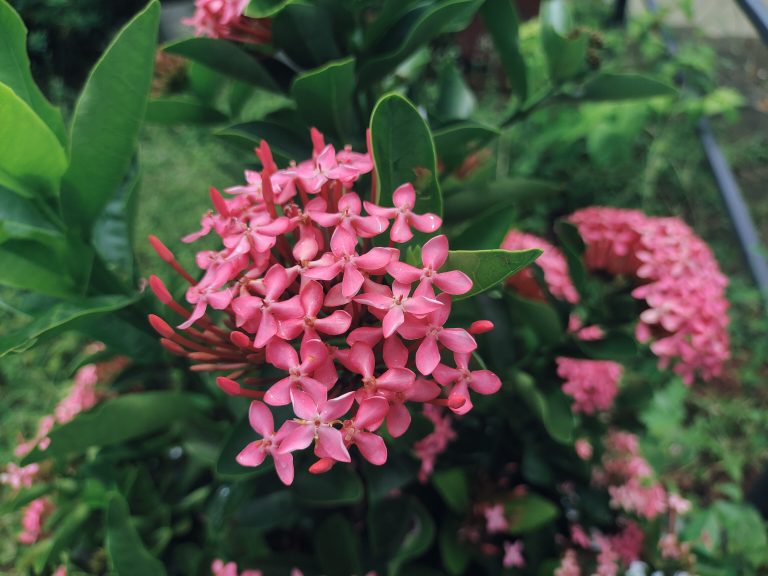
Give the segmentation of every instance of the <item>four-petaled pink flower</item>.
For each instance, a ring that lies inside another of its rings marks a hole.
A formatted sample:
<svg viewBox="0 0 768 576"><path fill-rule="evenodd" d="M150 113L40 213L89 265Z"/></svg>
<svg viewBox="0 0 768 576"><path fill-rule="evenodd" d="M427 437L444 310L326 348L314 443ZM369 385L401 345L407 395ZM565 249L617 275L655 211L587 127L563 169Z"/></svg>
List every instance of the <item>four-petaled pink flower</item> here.
<svg viewBox="0 0 768 576"><path fill-rule="evenodd" d="M366 201L364 205L367 212L372 215L394 220L390 233L391 240L395 242L408 242L413 236L411 227L425 233L435 232L442 224L441 218L433 213L419 215L412 212L416 199L416 193L411 183L400 185L393 193L393 208L385 208Z"/></svg>
<svg viewBox="0 0 768 576"><path fill-rule="evenodd" d="M364 458L374 465L381 465L385 463L387 458L387 451L386 446L382 438L373 432L379 428L387 414L389 407L387 400L380 396L373 396L362 401L353 419L344 421L342 431L345 445L356 445Z"/></svg>
<svg viewBox="0 0 768 576"><path fill-rule="evenodd" d="M299 362L299 355L291 345L282 340L275 340L267 346L267 360L274 366L282 370L289 372L289 376L280 380L271 386L265 394L264 401L268 404L275 406L286 405L290 403L290 394L292 390L304 390L317 399L325 399L328 388L334 384L335 380L328 382L321 382L311 376L327 357L327 350L324 344L319 340L308 340L301 348L301 362Z"/></svg>
<svg viewBox="0 0 768 576"><path fill-rule="evenodd" d="M394 277L396 281L405 284L411 284L417 281L421 282L414 292L415 295L422 295L434 298L435 293L433 285L438 287L441 291L454 295L466 294L472 287L472 280L464 273L457 270L442 272L437 272L445 263L448 257L448 239L444 234L432 238L424 244L421 251L422 265L421 269L400 261L393 261L387 268L388 273Z"/></svg>
<svg viewBox="0 0 768 576"><path fill-rule="evenodd" d="M442 306L441 301L423 296L410 296L410 285L394 282L392 288L384 287L378 292L367 292L355 297L354 301L385 312L382 320L383 334L385 338L392 336L404 322L406 313L418 318L422 318Z"/></svg>
<svg viewBox="0 0 768 576"><path fill-rule="evenodd" d="M434 370L433 376L442 386L452 386L449 398L449 406L454 413L465 414L473 407L469 396L469 389L484 395L495 394L501 387L501 382L498 376L489 370L480 370L470 371L469 366L470 353L454 353L456 368L449 367L440 363Z"/></svg>
<svg viewBox="0 0 768 576"><path fill-rule="evenodd" d="M268 454L273 458L276 471L281 481L288 486L292 483L294 476L293 454L279 452L278 449L285 438L297 425L291 421L286 421L276 433L274 429L274 420L271 412L266 405L258 401L253 401L250 406L249 413L249 420L251 427L263 438L248 444L236 457L236 461L242 466L255 467L263 463Z"/></svg>
<svg viewBox="0 0 768 576"><path fill-rule="evenodd" d="M303 308L303 316L280 321L279 336L286 340L292 340L303 332L302 342L313 339L319 339L318 333L329 335L339 335L344 333L349 329L352 319L349 313L343 310L336 310L326 317L318 318L318 314L322 308L325 295L319 283L315 281L307 281L300 290L300 301Z"/></svg>
<svg viewBox="0 0 768 576"><path fill-rule="evenodd" d="M327 213L327 202L322 198L315 198L307 204L306 211L310 219L324 227L331 227L336 226L354 235L364 238L370 238L382 233L388 227L388 219L375 216L361 216L362 203L358 195L354 193L347 193L338 201L338 213Z"/></svg>

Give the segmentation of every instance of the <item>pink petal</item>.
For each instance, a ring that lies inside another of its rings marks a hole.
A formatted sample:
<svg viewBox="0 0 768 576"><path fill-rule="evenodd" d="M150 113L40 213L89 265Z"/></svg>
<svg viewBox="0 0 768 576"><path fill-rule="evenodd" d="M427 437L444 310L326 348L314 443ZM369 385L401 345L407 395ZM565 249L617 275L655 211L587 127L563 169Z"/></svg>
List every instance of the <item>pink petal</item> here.
<svg viewBox="0 0 768 576"><path fill-rule="evenodd" d="M217 292L210 293L207 298L208 303L215 309L222 310L228 307L232 299L232 294L230 290L226 289L221 291Z"/></svg>
<svg viewBox="0 0 768 576"><path fill-rule="evenodd" d="M281 481L286 485L291 485L294 478L294 467L292 454L283 454L273 451L272 454L276 472Z"/></svg>
<svg viewBox="0 0 768 576"><path fill-rule="evenodd" d="M339 335L345 333L349 328L352 318L350 314L342 310L337 310L327 317L315 320L315 328L320 332L331 335Z"/></svg>
<svg viewBox="0 0 768 576"><path fill-rule="evenodd" d="M411 422L411 415L407 408L402 404L394 404L391 407L387 417L387 430L392 437L395 438L402 436L407 430Z"/></svg>
<svg viewBox="0 0 768 576"><path fill-rule="evenodd" d="M419 346L416 355L416 365L419 371L424 375L430 375L434 370L440 361L440 354L437 343L437 339L433 336L426 336Z"/></svg>
<svg viewBox="0 0 768 576"><path fill-rule="evenodd" d="M372 348L383 338L381 327L361 327L351 331L346 340L346 341L349 346L354 346L357 342L363 343L370 348Z"/></svg>
<svg viewBox="0 0 768 576"><path fill-rule="evenodd" d="M354 298L354 301L365 305L384 310L390 308L393 299L391 295L368 292L359 295Z"/></svg>
<svg viewBox="0 0 768 576"><path fill-rule="evenodd" d="M434 214L430 213L419 215L411 213L408 218L409 224L418 230L425 233L430 233L436 231L441 226L442 222L441 218Z"/></svg>
<svg viewBox="0 0 768 576"><path fill-rule="evenodd" d="M285 269L280 264L274 264L267 272L264 278L264 283L266 290L266 298L272 300L277 300L279 296L283 293L289 284L289 278Z"/></svg>
<svg viewBox="0 0 768 576"><path fill-rule="evenodd" d="M405 367L408 361L409 353L408 349L396 335L393 335L385 340L383 348L383 356L385 364L388 368L401 367Z"/></svg>
<svg viewBox="0 0 768 576"><path fill-rule="evenodd" d="M389 403L383 396L372 396L362 401L354 418L354 427L360 429L365 429L371 431L375 430L381 425L389 410Z"/></svg>
<svg viewBox="0 0 768 576"><path fill-rule="evenodd" d="M270 223L258 226L258 232L261 234L271 236L277 236L285 233L290 228L291 224L289 219L281 216Z"/></svg>
<svg viewBox="0 0 768 576"><path fill-rule="evenodd" d="M388 370L376 379L377 387L387 390L397 392L406 391L412 385L415 380L415 374L409 369L395 367Z"/></svg>
<svg viewBox="0 0 768 576"><path fill-rule="evenodd" d="M338 205L339 213L347 210L352 214L359 215L362 208L362 203L359 197L356 193L346 193L339 200Z"/></svg>
<svg viewBox="0 0 768 576"><path fill-rule="evenodd" d="M450 350L455 352L466 353L472 352L477 348L477 344L475 340L466 330L459 328L444 328L438 335L439 342Z"/></svg>
<svg viewBox="0 0 768 576"><path fill-rule="evenodd" d="M394 242L403 243L407 242L412 239L413 235L408 224L408 220L404 214L398 212L390 231L390 237Z"/></svg>
<svg viewBox="0 0 768 576"><path fill-rule="evenodd" d="M272 338L277 333L278 325L277 320L268 311L264 311L262 315L258 330L254 342L254 347L258 349L264 347Z"/></svg>
<svg viewBox="0 0 768 576"><path fill-rule="evenodd" d="M304 271L303 276L308 279L328 281L334 279L343 270L343 265L341 261L339 261L327 266L323 266L309 267Z"/></svg>
<svg viewBox="0 0 768 576"><path fill-rule="evenodd" d="M266 437L274 435L274 422L272 413L264 403L257 401L253 401L250 406L249 411L249 420L251 427L263 437Z"/></svg>
<svg viewBox="0 0 768 576"><path fill-rule="evenodd" d="M299 418L305 420L313 420L317 417L319 410L316 402L311 395L306 392L299 390L291 390L290 393L292 407L295 415Z"/></svg>
<svg viewBox="0 0 768 576"><path fill-rule="evenodd" d="M318 339L309 339L301 345L302 370L308 373L312 371L317 365L325 360L328 354L326 346Z"/></svg>
<svg viewBox="0 0 768 576"><path fill-rule="evenodd" d="M339 226L335 230L331 238L331 247L333 254L339 257L343 255L353 255L357 246L357 239L354 235Z"/></svg>
<svg viewBox="0 0 768 576"><path fill-rule="evenodd" d="M355 265L361 269L370 272L376 272L387 268L393 258L399 257L399 251L395 249L385 248L372 248L370 251L360 256L355 259Z"/></svg>
<svg viewBox="0 0 768 576"><path fill-rule="evenodd" d="M426 402L438 397L441 391L439 386L433 381L422 378L418 378L415 382L408 394L408 399L417 402Z"/></svg>
<svg viewBox="0 0 768 576"><path fill-rule="evenodd" d="M378 216L358 216L352 218L352 224L356 232L362 237L366 237L368 238L376 236L384 232L389 224L388 219Z"/></svg>
<svg viewBox="0 0 768 576"><path fill-rule="evenodd" d="M267 362L282 370L287 371L299 365L299 357L296 351L291 345L284 341L280 340L274 340L267 346L266 355Z"/></svg>
<svg viewBox="0 0 768 576"><path fill-rule="evenodd" d="M421 255L424 267L430 267L436 271L444 264L447 259L449 246L447 237L443 234L432 238L423 245Z"/></svg>
<svg viewBox="0 0 768 576"><path fill-rule="evenodd" d="M412 184L407 183L398 187L393 193L393 205L401 209L405 208L410 209L414 207L416 195L415 190Z"/></svg>
<svg viewBox="0 0 768 576"><path fill-rule="evenodd" d="M278 454L286 454L293 451L305 449L313 443L315 432L315 426L312 424L299 425L299 426L283 439L277 451Z"/></svg>
<svg viewBox="0 0 768 576"><path fill-rule="evenodd" d="M418 296L409 299L405 304L405 308L407 312L417 317L422 317L440 308L444 304L436 299L427 298L423 296Z"/></svg>
<svg viewBox="0 0 768 576"><path fill-rule="evenodd" d="M302 388L296 387L293 390L306 392L318 405L324 403L327 397L328 387L318 380L307 376L303 376L298 381Z"/></svg>
<svg viewBox="0 0 768 576"><path fill-rule="evenodd" d="M323 289L319 283L314 281L309 281L300 289L300 299L304 309L304 313L306 316L315 317L321 308L323 303L324 295Z"/></svg>
<svg viewBox="0 0 768 576"><path fill-rule="evenodd" d="M320 212L311 212L309 215L312 220L316 222L321 226L326 228L330 228L338 224L341 220L341 216L338 214L332 214Z"/></svg>
<svg viewBox="0 0 768 576"><path fill-rule="evenodd" d="M458 270L454 270L436 274L433 279L434 284L441 290L449 294L458 295L467 293L472 288L473 284L472 280L464 273Z"/></svg>
<svg viewBox="0 0 768 576"><path fill-rule="evenodd" d="M502 384L498 376L489 370L472 371L472 378L469 386L475 391L481 394L494 394L500 389Z"/></svg>
<svg viewBox="0 0 768 576"><path fill-rule="evenodd" d="M364 281L364 276L356 269L355 264L349 263L344 266L344 273L342 281L342 295L346 298L351 298L357 294L361 287Z"/></svg>
<svg viewBox="0 0 768 576"><path fill-rule="evenodd" d="M461 377L461 371L455 368L450 367L440 363L434 370L432 374L433 378L443 386L447 386L451 384Z"/></svg>
<svg viewBox="0 0 768 576"><path fill-rule="evenodd" d="M365 378L370 377L373 373L375 362L374 354L372 348L361 342L353 345L350 351L350 356L349 363L353 370Z"/></svg>
<svg viewBox="0 0 768 576"><path fill-rule="evenodd" d="M398 282L410 285L421 278L422 270L401 261L392 261L387 268L387 272Z"/></svg>
<svg viewBox="0 0 768 576"><path fill-rule="evenodd" d="M189 318L183 323L177 326L178 328L183 330L187 329L193 325L198 319L202 318L205 314L206 309L207 305L204 299L200 299L196 304Z"/></svg>
<svg viewBox="0 0 768 576"><path fill-rule="evenodd" d="M381 218L390 219L394 218L397 213L398 212L396 208L392 208L382 207L364 200L364 206L367 213Z"/></svg>
<svg viewBox="0 0 768 576"><path fill-rule="evenodd" d="M344 443L343 437L340 431L331 427L323 426L318 429L318 439L316 453L322 457L329 457L341 462L350 462L351 458L347 449Z"/></svg>
<svg viewBox="0 0 768 576"><path fill-rule="evenodd" d="M283 406L290 403L290 392L293 382L292 377L286 377L273 384L266 392L264 396L264 402L272 406Z"/></svg>
<svg viewBox="0 0 768 576"><path fill-rule="evenodd" d="M328 401L323 407L320 412L320 415L323 422L328 422L339 419L349 411L354 401L354 392L347 392L347 393Z"/></svg>
<svg viewBox="0 0 768 576"><path fill-rule="evenodd" d="M331 287L328 291L325 298L324 306L333 308L337 307L341 307L351 302L349 298L344 297L342 293L342 284L338 283Z"/></svg>
<svg viewBox="0 0 768 576"><path fill-rule="evenodd" d="M236 457L236 460L241 466L254 467L258 466L263 463L266 457L266 453L260 441L250 442Z"/></svg>
<svg viewBox="0 0 768 576"><path fill-rule="evenodd" d="M400 306L396 306L389 309L382 322L383 334L385 338L392 336L395 332L404 322L404 314L403 310Z"/></svg>
<svg viewBox="0 0 768 576"><path fill-rule="evenodd" d="M354 442L365 459L375 465L383 465L387 459L387 449L384 440L378 435L367 432L358 432L354 438Z"/></svg>

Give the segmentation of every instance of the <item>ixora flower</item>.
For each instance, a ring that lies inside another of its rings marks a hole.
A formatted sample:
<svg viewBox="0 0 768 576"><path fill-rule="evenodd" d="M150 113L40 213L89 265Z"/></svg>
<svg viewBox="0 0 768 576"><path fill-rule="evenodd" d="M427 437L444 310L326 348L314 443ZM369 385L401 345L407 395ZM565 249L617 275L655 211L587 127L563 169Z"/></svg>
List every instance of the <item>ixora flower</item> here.
<svg viewBox="0 0 768 576"><path fill-rule="evenodd" d="M182 20L183 24L194 27L197 36L203 36L226 39L255 44L267 44L271 42L271 20L261 18L257 19L243 16L250 0L195 0L195 11L192 17Z"/></svg>
<svg viewBox="0 0 768 576"><path fill-rule="evenodd" d="M494 394L502 385L495 373L472 366L471 356L477 345L472 335L492 330L492 323L479 319L468 330L450 325L452 296L468 293L473 281L460 270L445 270L449 249L447 237L437 234L422 245L420 267L402 261L398 245L413 238L413 231L435 234L442 223L438 215L416 213L416 191L406 182L393 191L391 208L363 200L353 189L359 177L374 170L370 155L326 145L322 133L312 130L313 157L278 170L266 141L256 150L264 169L246 172L246 185L226 189L229 198L212 189L213 210L202 217L200 230L182 239L189 244L207 236L218 236L219 249L198 251L196 262L202 273L197 281L156 237L149 238L161 258L190 284L186 294L188 308L175 301L159 277L150 277L150 287L161 301L181 318L176 329L154 314L149 319L167 350L193 360L192 370L222 373L216 381L226 394L253 399L249 421L260 438L244 447L236 459L243 466L257 466L272 457L279 477L286 485L294 481L293 453L310 448L318 459L310 467L311 473L325 472L338 462L351 462L351 447L375 466L385 464L388 452L379 431L383 424L394 439L404 434L410 425L412 406L421 405L441 430L414 448L428 476L435 458L454 436L443 410L461 415L473 408L469 393ZM274 406L290 406L294 416L276 423L271 411Z"/></svg>

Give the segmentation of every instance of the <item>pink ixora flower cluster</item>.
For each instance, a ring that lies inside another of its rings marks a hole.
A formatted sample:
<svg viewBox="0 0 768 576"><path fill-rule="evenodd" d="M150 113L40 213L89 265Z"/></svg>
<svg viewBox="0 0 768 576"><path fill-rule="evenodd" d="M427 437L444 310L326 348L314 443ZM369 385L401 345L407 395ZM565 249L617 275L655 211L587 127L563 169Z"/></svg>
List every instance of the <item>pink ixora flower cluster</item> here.
<svg viewBox="0 0 768 576"><path fill-rule="evenodd" d="M219 558L213 561L211 566L212 576L262 576L263 572L260 570L246 570L239 572L237 564L234 562L225 562ZM303 576L303 572L297 568L293 568L290 572L290 576ZM365 574L365 576L376 576L376 572L370 571Z"/></svg>
<svg viewBox="0 0 768 576"><path fill-rule="evenodd" d="M228 189L229 199L214 190L210 191L215 210L203 215L201 230L184 238L189 243L212 232L221 239L221 249L198 251L196 262L203 272L199 280L192 277L158 239L150 238L160 256L191 284L185 295L191 311L175 301L158 277L150 278L150 286L161 301L182 317L179 332L155 315L149 316L166 349L195 361L194 370L227 372L216 381L227 394L255 399L249 412L252 425L262 438L246 446L237 459L244 466L257 466L271 455L281 480L288 485L294 478L292 452L313 446L318 460L310 470L319 474L339 462L349 462L352 444L373 464L383 464L387 456L385 443L377 431L384 422L391 437L400 437L410 425L409 403L432 403L462 415L472 408L470 390L483 394L496 393L502 382L489 370L473 370L469 361L477 346L472 334L492 328L490 322L476 322L469 330L448 326L452 296L469 292L473 282L462 272L443 269L448 256L448 238L435 235L421 246L420 264L404 262L397 246L414 238L412 229L432 234L442 225L438 215L415 213L416 194L412 184L405 183L393 191L391 208L362 200L353 189L358 178L374 169L370 155L326 145L323 136L313 129L313 158L278 170L266 141L256 150L263 167L262 172L246 171L246 184ZM291 405L295 416L275 428L270 406ZM223 322L216 323L209 315L210 309L222 311ZM264 377L265 364L277 370L279 378Z"/></svg>
<svg viewBox="0 0 768 576"><path fill-rule="evenodd" d="M264 18L250 18L244 15L250 0L195 0L195 11L192 17L183 19L182 23L195 28L196 35L245 42L255 44L269 44L271 40L271 20Z"/></svg>
<svg viewBox="0 0 768 576"><path fill-rule="evenodd" d="M589 415L610 409L618 392L618 385L623 372L622 366L615 362L603 360L592 360L558 357L556 360L558 376L566 380L561 389L574 400L572 407L573 413L583 413Z"/></svg>
<svg viewBox="0 0 768 576"><path fill-rule="evenodd" d="M592 207L575 212L569 218L577 227L586 244L585 260L588 268L628 276L638 284L631 295L645 302L649 307L641 315L635 334L641 342L652 342L651 349L660 359L663 367L674 362L674 370L690 385L699 374L704 380L720 375L724 362L729 358L728 313L729 304L725 296L727 281L708 246L681 219L649 217L639 211L600 207Z"/></svg>
<svg viewBox="0 0 768 576"><path fill-rule="evenodd" d="M22 531L18 537L18 541L23 544L30 545L36 543L42 535L45 522L53 511L54 507L50 500L44 497L33 500L23 511L22 522Z"/></svg>

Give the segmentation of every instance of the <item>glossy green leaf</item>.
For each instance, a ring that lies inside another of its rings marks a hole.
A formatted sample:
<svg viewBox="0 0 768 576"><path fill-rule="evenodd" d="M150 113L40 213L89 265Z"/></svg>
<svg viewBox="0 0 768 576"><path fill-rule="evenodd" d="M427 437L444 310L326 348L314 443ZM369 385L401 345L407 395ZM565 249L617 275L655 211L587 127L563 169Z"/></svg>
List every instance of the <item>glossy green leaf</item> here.
<svg viewBox="0 0 768 576"><path fill-rule="evenodd" d="M531 376L522 372L517 372L513 378L516 391L536 416L541 420L550 436L555 440L566 445L571 445L573 441L573 434L576 424L572 413L570 399L559 390L546 394L539 389Z"/></svg>
<svg viewBox="0 0 768 576"><path fill-rule="evenodd" d="M506 516L510 519L508 531L512 534L520 534L532 531L545 525L556 519L559 515L559 508L549 500L534 493L530 493L525 495L507 500L505 503Z"/></svg>
<svg viewBox="0 0 768 576"><path fill-rule="evenodd" d="M519 21L514 4L508 0L485 0L480 10L483 21L496 47L496 51L506 74L513 92L517 95L521 103L527 99L528 88L526 64L520 50L518 33Z"/></svg>
<svg viewBox="0 0 768 576"><path fill-rule="evenodd" d="M554 345L560 343L565 335L565 331L555 310L552 306L546 303L522 298L507 292L506 297L514 321L531 330L535 335L540 345Z"/></svg>
<svg viewBox="0 0 768 576"><path fill-rule="evenodd" d="M255 531L265 531L277 528L288 528L302 516L302 508L298 506L291 490L287 488L281 488L273 492L252 498L238 506L233 512L232 520L239 525Z"/></svg>
<svg viewBox="0 0 768 576"><path fill-rule="evenodd" d="M461 468L452 468L452 469L441 471L434 474L431 480L437 490L441 495L450 509L458 514L465 513L470 504L469 484L465 471Z"/></svg>
<svg viewBox="0 0 768 576"><path fill-rule="evenodd" d="M36 240L41 242L63 240L63 235L34 203L13 193L8 189L0 186L0 243L12 238L17 239Z"/></svg>
<svg viewBox="0 0 768 576"><path fill-rule="evenodd" d="M330 576L347 576L361 573L358 540L352 525L345 517L339 514L335 514L324 521L315 531L314 544L315 551L323 574Z"/></svg>
<svg viewBox="0 0 768 576"><path fill-rule="evenodd" d="M169 125L187 123L197 124L218 123L226 120L227 116L221 112L197 101L178 97L156 98L149 101L146 113L146 121L150 123Z"/></svg>
<svg viewBox="0 0 768 576"><path fill-rule="evenodd" d="M436 115L443 121L465 120L471 116L478 104L474 94L465 81L457 67L453 63L443 67L439 74L438 83L439 95L435 107Z"/></svg>
<svg viewBox="0 0 768 576"><path fill-rule="evenodd" d="M347 142L355 136L355 123L353 95L355 82L354 73L355 62L353 58L329 63L318 69L308 71L297 76L291 88L291 94L295 101L300 115L308 125L313 126L342 142Z"/></svg>
<svg viewBox="0 0 768 576"><path fill-rule="evenodd" d="M153 1L119 32L92 70L75 108L71 130L71 161L64 178L62 193L62 208L66 220L88 232L91 226L122 182L135 152L139 130L144 116L154 68L156 40L159 22L160 7L157 0Z"/></svg>
<svg viewBox="0 0 768 576"><path fill-rule="evenodd" d="M375 557L388 563L390 572L396 573L402 564L419 556L428 550L435 538L435 528L434 521L421 502L411 495L397 499L383 500L371 507L368 513L368 526L372 551Z"/></svg>
<svg viewBox="0 0 768 576"><path fill-rule="evenodd" d="M451 171L459 167L473 154L487 146L499 136L500 132L495 128L471 121L464 121L449 125L434 132L433 137L438 156L445 167L445 171Z"/></svg>
<svg viewBox="0 0 768 576"><path fill-rule="evenodd" d="M92 447L102 447L126 442L150 434L165 430L175 421L194 417L199 413L201 402L200 397L187 393L164 391L152 391L127 394L102 403L92 410L80 414L73 420L52 430L49 435L51 443L46 451L35 449L24 460L24 464L81 453Z"/></svg>
<svg viewBox="0 0 768 576"><path fill-rule="evenodd" d="M45 565L54 565L58 560L62 552L68 548L78 538L84 525L91 515L92 511L89 505L81 502L76 504L66 511L61 520L53 528L52 532L51 545L47 553Z"/></svg>
<svg viewBox="0 0 768 576"><path fill-rule="evenodd" d="M127 502L120 494L114 494L110 500L106 514L106 538L105 547L115 576L164 576L166 572L162 563L148 552L136 528L133 524Z"/></svg>
<svg viewBox="0 0 768 576"><path fill-rule="evenodd" d="M285 161L294 160L298 161L311 156L312 149L308 135L304 138L280 123L263 120L234 125L216 132L216 135L236 143L242 143L244 148L252 152L254 147L258 146L262 140L266 140L269 144L272 151L276 157Z"/></svg>
<svg viewBox="0 0 768 576"><path fill-rule="evenodd" d="M588 35L580 33L574 37L568 37L572 30L573 24L567 0L543 0L540 10L541 36L543 48L547 61L549 75L554 84L558 84L578 76L587 70L587 57Z"/></svg>
<svg viewBox="0 0 768 576"><path fill-rule="evenodd" d="M245 11L246 16L254 18L263 18L275 16L287 6L297 1L298 0L250 0L250 1Z"/></svg>
<svg viewBox="0 0 768 576"><path fill-rule="evenodd" d="M563 186L557 183L538 179L518 177L510 177L496 180L490 183L484 188L479 188L475 183L469 183L459 191L455 191L445 197L445 216L447 221L454 220L463 221L468 218L483 213L489 213L493 210L500 210L510 207L519 207L526 208L543 199L550 200L563 193ZM512 220L507 223L505 233L510 228ZM438 132L434 136L438 144Z"/></svg>
<svg viewBox="0 0 768 576"><path fill-rule="evenodd" d="M218 96L230 80L229 78L206 66L194 61L189 61L186 74L189 87L192 94L201 102L211 107L213 107Z"/></svg>
<svg viewBox="0 0 768 576"><path fill-rule="evenodd" d="M475 12L479 4L478 0L445 0L428 5L419 5L404 16L389 30L383 35L381 41L370 47L367 58L363 61L359 70L359 77L362 84L378 81L391 72L412 53L435 37L458 26L457 22L466 23Z"/></svg>
<svg viewBox="0 0 768 576"><path fill-rule="evenodd" d="M467 250L449 251L448 259L445 265L445 270L460 270L469 276L473 283L472 289L466 294L456 297L456 299L463 299L471 297L486 291L496 286L518 271L534 262L542 252L541 250L510 251L501 249L493 249L491 250Z"/></svg>
<svg viewBox="0 0 768 576"><path fill-rule="evenodd" d="M306 473L297 474L293 485L293 489L298 500L305 505L311 507L322 508L357 504L362 501L364 494L363 484L357 472L350 467L336 466L326 473L317 475Z"/></svg>
<svg viewBox="0 0 768 576"><path fill-rule="evenodd" d="M241 48L237 44L225 40L202 37L194 37L173 42L164 46L164 50L169 53L178 55L208 67L220 74L278 93L280 89L268 71L259 63L258 59Z"/></svg>
<svg viewBox="0 0 768 576"><path fill-rule="evenodd" d="M22 20L6 0L0 0L0 83L5 84L39 116L55 135L62 146L66 146L66 138L64 125L60 112L47 101L33 79L27 54L27 30Z"/></svg>
<svg viewBox="0 0 768 576"><path fill-rule="evenodd" d="M53 196L58 193L61 178L67 168L66 152L54 133L29 105L4 84L0 84L0 163L0 185L5 187L22 196L32 198L44 195Z"/></svg>
<svg viewBox="0 0 768 576"><path fill-rule="evenodd" d="M635 74L613 74L603 73L585 83L581 94L581 98L590 100L603 101L640 99L661 96L672 96L678 93L677 89L672 86L649 77Z"/></svg>
<svg viewBox="0 0 768 576"><path fill-rule="evenodd" d="M319 67L331 61L341 59L344 55L338 48L334 35L334 20L328 9L321 3L295 3L284 8L274 19L272 23L272 34L275 47L283 50L295 63L305 68L314 68Z"/></svg>
<svg viewBox="0 0 768 576"><path fill-rule="evenodd" d="M443 565L450 576L459 576L465 574L468 565L471 560L470 552L466 545L459 537L460 530L461 526L455 518L444 519L441 524L439 536L439 544L440 554Z"/></svg>
<svg viewBox="0 0 768 576"><path fill-rule="evenodd" d="M393 206L392 195L397 187L408 182L412 183L416 191L416 201L414 210L417 214L430 212L442 216L442 198L437 177L435 149L428 126L411 102L399 95L389 94L380 99L372 113L370 124L373 156L378 178L377 187L378 203L383 206Z"/></svg>

